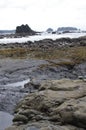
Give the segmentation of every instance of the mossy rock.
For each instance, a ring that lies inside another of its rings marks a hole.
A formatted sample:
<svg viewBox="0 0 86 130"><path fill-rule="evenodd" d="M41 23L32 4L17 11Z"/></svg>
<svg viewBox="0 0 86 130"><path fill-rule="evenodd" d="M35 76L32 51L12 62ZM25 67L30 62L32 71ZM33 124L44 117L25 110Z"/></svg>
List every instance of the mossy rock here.
<svg viewBox="0 0 86 130"><path fill-rule="evenodd" d="M26 116L18 114L17 113L14 117L13 122L18 122L27 123L28 122L28 118Z"/></svg>

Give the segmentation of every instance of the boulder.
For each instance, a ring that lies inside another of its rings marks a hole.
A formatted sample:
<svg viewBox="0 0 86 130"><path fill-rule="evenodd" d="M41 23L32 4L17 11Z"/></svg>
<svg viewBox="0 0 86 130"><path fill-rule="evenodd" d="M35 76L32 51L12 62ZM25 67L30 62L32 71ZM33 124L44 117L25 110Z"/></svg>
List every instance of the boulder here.
<svg viewBox="0 0 86 130"><path fill-rule="evenodd" d="M32 130L31 127L33 127L33 130L85 130L86 128L86 82L82 80L74 80L66 79L63 79L59 80L53 80L49 81L49 80L41 82L39 88L38 86L38 91L31 93L24 98L17 106L15 110L15 113L18 114L18 118L17 119L15 115L13 121L14 122L14 126L16 127L15 122L16 122L16 120L18 125L19 121L22 121L23 127L24 125L24 130ZM20 128L21 127L20 123L19 126L16 128ZM34 123L34 122L36 123L31 125L31 123ZM9 130L11 129L6 129ZM22 116L23 118L21 118ZM24 119L22 120L20 119ZM25 124L26 122L26 126ZM34 85L34 82L33 83Z"/></svg>

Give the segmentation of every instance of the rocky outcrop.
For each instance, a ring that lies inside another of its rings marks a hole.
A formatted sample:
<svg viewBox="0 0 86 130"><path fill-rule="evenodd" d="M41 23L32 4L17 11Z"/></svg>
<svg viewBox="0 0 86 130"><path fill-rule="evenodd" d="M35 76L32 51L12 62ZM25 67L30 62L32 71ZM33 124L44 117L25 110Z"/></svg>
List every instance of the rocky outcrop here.
<svg viewBox="0 0 86 130"><path fill-rule="evenodd" d="M18 43L14 43L0 44L0 49L11 48L20 47L24 48L22 47L30 48L28 47L33 48L34 47L42 49L46 49L47 50L53 48L67 47L71 47L76 46L74 47L79 46L86 46L86 37L84 36L85 37L75 38L70 39L72 38L60 38L55 40L49 39L45 39L37 41L31 42L32 41L24 42L20 43L22 44ZM17 34L11 34L6 36L8 38L14 38L19 37L17 38L22 37ZM1 36L2 39L4 36ZM24 33L21 34L24 35Z"/></svg>
<svg viewBox="0 0 86 130"><path fill-rule="evenodd" d="M49 28L45 31L48 33L52 33L53 31L53 29L51 28Z"/></svg>
<svg viewBox="0 0 86 130"><path fill-rule="evenodd" d="M34 35L35 34L35 30L34 32L27 24L25 25L17 26L16 29L16 33L19 34L25 34Z"/></svg>
<svg viewBox="0 0 86 130"><path fill-rule="evenodd" d="M57 32L65 33L63 32L67 33L74 32L79 32L80 30L75 27L59 27L57 30Z"/></svg>
<svg viewBox="0 0 86 130"><path fill-rule="evenodd" d="M13 123L14 125L5 130L12 130L10 129L17 130L85 130L86 128L86 84L85 80L74 80L66 79L62 79L60 80L54 80L48 81L50 80L44 81L43 80L40 84L36 82L35 81L35 80L32 81L32 85L37 87L37 83L38 85L38 91L31 93L24 98L17 106L15 110L15 114L14 116Z"/></svg>

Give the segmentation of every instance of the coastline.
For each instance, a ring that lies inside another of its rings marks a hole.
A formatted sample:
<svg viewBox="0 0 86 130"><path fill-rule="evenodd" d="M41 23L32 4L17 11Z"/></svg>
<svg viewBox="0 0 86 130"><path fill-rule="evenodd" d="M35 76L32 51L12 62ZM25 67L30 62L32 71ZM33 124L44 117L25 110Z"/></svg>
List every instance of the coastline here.
<svg viewBox="0 0 86 130"><path fill-rule="evenodd" d="M65 79L70 79L70 83L73 80L78 80L81 75L82 80L86 75L86 50L86 37L81 37L83 38L76 38L72 39L68 38L63 38L55 40L48 39L37 41L33 42L35 43L30 42L18 44L16 43L5 44L0 44L0 91L1 89L0 96L1 94L0 102L1 106L0 110L2 110L6 111L10 113L14 113L14 109L21 99L23 100L23 99L28 93L32 93L34 96L36 92L39 91L39 84L43 82L45 83L48 79L52 84L54 79L55 81L67 78ZM21 84L18 86L11 87L9 84L15 83L18 82L25 81L30 78L31 79L31 83L26 83L23 88ZM58 128L60 127L60 129L65 130L62 127L58 126ZM74 89L74 90L77 89L77 84ZM56 89L54 85L52 89ZM46 126L47 128L47 124L43 122ZM84 130L83 126L81 130ZM68 83L68 80L66 80L65 85L67 81ZM60 91L56 92L59 94ZM12 129L11 127L7 130ZM81 83L84 84L84 81ZM6 84L8 84L7 88ZM84 91L85 93L85 89L83 89ZM65 94L65 90L63 90L64 92ZM40 122L37 123L41 124ZM79 126L78 128L75 129L79 129ZM38 96L39 94L39 92L38 92ZM21 126L22 125L18 126L21 127ZM73 125L71 128L72 129ZM22 130L23 126L21 129Z"/></svg>

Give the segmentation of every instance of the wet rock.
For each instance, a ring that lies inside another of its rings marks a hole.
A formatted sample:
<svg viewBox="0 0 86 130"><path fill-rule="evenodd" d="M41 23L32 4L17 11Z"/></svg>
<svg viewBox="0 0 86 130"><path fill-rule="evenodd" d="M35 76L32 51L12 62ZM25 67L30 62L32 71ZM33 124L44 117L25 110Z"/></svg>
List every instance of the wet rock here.
<svg viewBox="0 0 86 130"><path fill-rule="evenodd" d="M28 90L29 88L30 93L33 92L35 91L33 90L38 90L40 86L40 82L38 82L33 79L32 81L27 83L27 84L24 85L24 89L28 88L26 89Z"/></svg>
<svg viewBox="0 0 86 130"><path fill-rule="evenodd" d="M27 123L28 122L28 118L24 115L17 114L17 116L16 114L13 120L13 122L18 122L21 123L19 122L23 123Z"/></svg>
<svg viewBox="0 0 86 130"><path fill-rule="evenodd" d="M37 83L34 83L34 87L30 82L28 86L26 84L24 87L23 81L27 80L31 77L34 77L30 74L35 70L33 69L37 69L37 67L41 64L46 63L46 61L38 60L34 60L28 59L30 60L24 59L10 59L6 58L8 59L0 59L0 67L1 65L0 70L0 109L1 111L5 111L13 114L14 113L14 109L16 105L24 96L30 92L31 89L31 92L34 92L35 89L37 89ZM21 85L20 83L21 81Z"/></svg>

